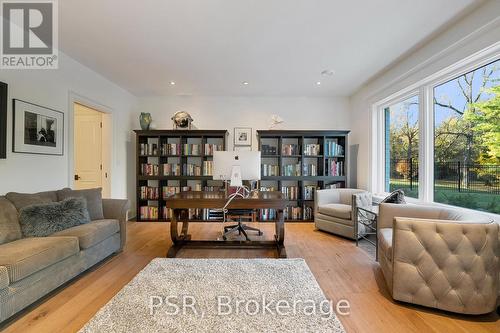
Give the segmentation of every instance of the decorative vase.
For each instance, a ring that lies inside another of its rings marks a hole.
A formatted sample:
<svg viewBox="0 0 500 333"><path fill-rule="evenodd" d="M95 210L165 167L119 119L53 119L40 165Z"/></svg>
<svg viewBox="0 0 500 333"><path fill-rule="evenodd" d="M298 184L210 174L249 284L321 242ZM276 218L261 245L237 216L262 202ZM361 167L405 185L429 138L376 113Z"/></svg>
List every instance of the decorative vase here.
<svg viewBox="0 0 500 333"><path fill-rule="evenodd" d="M151 122L152 122L152 118L150 113L147 113L141 112L139 119L140 121L140 125L142 130L149 130Z"/></svg>

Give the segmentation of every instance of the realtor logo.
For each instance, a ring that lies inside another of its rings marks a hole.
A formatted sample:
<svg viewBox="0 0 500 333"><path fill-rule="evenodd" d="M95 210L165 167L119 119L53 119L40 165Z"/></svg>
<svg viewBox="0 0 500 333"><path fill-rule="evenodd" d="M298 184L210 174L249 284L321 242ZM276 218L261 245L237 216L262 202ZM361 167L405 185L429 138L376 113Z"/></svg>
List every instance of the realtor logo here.
<svg viewBox="0 0 500 333"><path fill-rule="evenodd" d="M0 68L5 69L58 69L57 28L57 4L56 0L35 1L17 1L1 0L2 19L1 46L1 57Z"/></svg>

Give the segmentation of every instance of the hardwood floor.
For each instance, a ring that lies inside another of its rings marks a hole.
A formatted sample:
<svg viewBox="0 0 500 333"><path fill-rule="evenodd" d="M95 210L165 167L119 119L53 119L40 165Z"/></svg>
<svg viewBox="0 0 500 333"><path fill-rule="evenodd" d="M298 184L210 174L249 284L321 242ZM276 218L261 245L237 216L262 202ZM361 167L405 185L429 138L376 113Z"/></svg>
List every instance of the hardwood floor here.
<svg viewBox="0 0 500 333"><path fill-rule="evenodd" d="M381 271L377 263L361 249L356 247L354 242L315 230L313 224L293 223L286 225L286 243L288 257L300 257L305 259L328 298L334 301L345 299L351 303L351 313L347 316L339 316L347 332L476 332L500 332L500 323L499 316L495 314L483 316L459 316L435 310L395 302L389 297ZM7 326L3 328L5 332L76 332L154 257L164 257L170 244L169 223L145 223L129 222L128 241L124 252L111 258L96 268L84 274L25 311ZM200 250L181 250L179 257L185 258L208 257L237 257L242 258L265 257L275 257L275 251L259 250ZM221 224L198 224L190 224L190 232L194 238L214 238L220 230ZM263 229L265 239L272 238L274 225L258 224L259 228Z"/></svg>

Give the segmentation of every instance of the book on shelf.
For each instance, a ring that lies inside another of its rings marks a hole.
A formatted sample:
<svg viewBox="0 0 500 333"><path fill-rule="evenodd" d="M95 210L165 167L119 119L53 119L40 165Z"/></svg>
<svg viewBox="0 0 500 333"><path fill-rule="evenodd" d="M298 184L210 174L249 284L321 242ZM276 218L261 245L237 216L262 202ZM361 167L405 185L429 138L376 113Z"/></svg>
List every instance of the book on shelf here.
<svg viewBox="0 0 500 333"><path fill-rule="evenodd" d="M315 156L320 155L320 145L318 144L306 144L304 147L304 155L307 156Z"/></svg>
<svg viewBox="0 0 500 333"><path fill-rule="evenodd" d="M282 155L286 156L295 155L299 155L299 151L298 146L297 144L283 144L282 147Z"/></svg>
<svg viewBox="0 0 500 333"><path fill-rule="evenodd" d="M282 175L285 176L301 176L300 163L296 163L298 164L292 164L284 165Z"/></svg>
<svg viewBox="0 0 500 333"><path fill-rule="evenodd" d="M336 159L329 160L327 161L328 167L328 175L331 176L344 176L344 161L340 161L335 158Z"/></svg>
<svg viewBox="0 0 500 333"><path fill-rule="evenodd" d="M298 200L299 195L299 187L297 186L282 186L281 188L281 192L286 200Z"/></svg>
<svg viewBox="0 0 500 333"><path fill-rule="evenodd" d="M181 176L181 168L180 164L172 163L167 163L162 165L163 173L164 176Z"/></svg>
<svg viewBox="0 0 500 333"><path fill-rule="evenodd" d="M212 176L213 174L213 161L203 161L203 176Z"/></svg>
<svg viewBox="0 0 500 333"><path fill-rule="evenodd" d="M180 150L181 145L180 144L172 143L164 143L166 144L162 144L160 148L160 154L164 156L173 155L180 155L181 153L181 148Z"/></svg>
<svg viewBox="0 0 500 333"><path fill-rule="evenodd" d="M301 220L302 218L302 207L290 206L289 206L285 208L284 213L284 218L287 220Z"/></svg>
<svg viewBox="0 0 500 333"><path fill-rule="evenodd" d="M180 187L178 186L165 186L162 188L163 198L164 199L166 199L180 192Z"/></svg>
<svg viewBox="0 0 500 333"><path fill-rule="evenodd" d="M157 144L154 143L150 144L145 143L141 143L140 146L140 155L146 156L149 155L157 155L158 153L158 148Z"/></svg>
<svg viewBox="0 0 500 333"><path fill-rule="evenodd" d="M260 221L269 221L276 220L277 218L277 213L275 209L260 209L259 212L258 217Z"/></svg>
<svg viewBox="0 0 500 333"><path fill-rule="evenodd" d="M343 156L344 154L344 149L342 146L338 144L338 140L336 139L327 139L325 142L325 147L324 152L325 150L325 155L330 156Z"/></svg>
<svg viewBox="0 0 500 333"><path fill-rule="evenodd" d="M271 191L277 191L277 188L273 186L261 186L260 189L260 191L266 191L264 192Z"/></svg>
<svg viewBox="0 0 500 333"><path fill-rule="evenodd" d="M309 206L303 205L303 215L302 219L305 220L312 220L314 218L313 215L313 211L314 213L313 207Z"/></svg>
<svg viewBox="0 0 500 333"><path fill-rule="evenodd" d="M306 200L314 200L315 190L316 192L317 186L315 185L304 185L303 188L303 199Z"/></svg>
<svg viewBox="0 0 500 333"><path fill-rule="evenodd" d="M143 200L158 200L159 198L159 188L157 187L141 186L140 189L140 199Z"/></svg>
<svg viewBox="0 0 500 333"><path fill-rule="evenodd" d="M261 154L264 155L277 155L277 147L275 146L264 144L262 144L261 147Z"/></svg>
<svg viewBox="0 0 500 333"><path fill-rule="evenodd" d="M184 164L183 167L183 174L186 176L201 176L201 166L194 164Z"/></svg>
<svg viewBox="0 0 500 333"><path fill-rule="evenodd" d="M140 219L143 220L158 220L158 207L154 206L141 206L140 209Z"/></svg>
<svg viewBox="0 0 500 333"><path fill-rule="evenodd" d="M303 176L317 176L317 165L315 164L304 164L303 167Z"/></svg>
<svg viewBox="0 0 500 333"><path fill-rule="evenodd" d="M279 166L277 165L266 164L262 164L261 167L262 176L279 176Z"/></svg>
<svg viewBox="0 0 500 333"><path fill-rule="evenodd" d="M223 149L223 145L213 144L206 143L204 146L204 154L207 155L213 155L214 153L214 151L222 151Z"/></svg>
<svg viewBox="0 0 500 333"><path fill-rule="evenodd" d="M183 154L188 156L191 155L200 155L200 145L198 144L184 144L183 147Z"/></svg>
<svg viewBox="0 0 500 333"><path fill-rule="evenodd" d="M158 176L159 174L159 168L157 164L154 164L144 163L142 164L141 165L141 175L146 176Z"/></svg>

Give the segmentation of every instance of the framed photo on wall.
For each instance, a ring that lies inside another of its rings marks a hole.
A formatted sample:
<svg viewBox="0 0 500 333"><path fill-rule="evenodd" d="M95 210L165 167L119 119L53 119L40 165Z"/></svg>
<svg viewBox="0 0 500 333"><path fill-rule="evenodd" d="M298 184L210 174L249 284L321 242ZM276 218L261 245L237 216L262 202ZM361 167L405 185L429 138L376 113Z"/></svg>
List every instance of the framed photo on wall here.
<svg viewBox="0 0 500 333"><path fill-rule="evenodd" d="M14 98L13 103L13 152L19 153L43 154L48 155L63 155L64 133L64 115L62 112L20 100Z"/></svg>
<svg viewBox="0 0 500 333"><path fill-rule="evenodd" d="M7 147L7 106L8 90L8 86L6 83L0 82L0 159L6 159Z"/></svg>
<svg viewBox="0 0 500 333"><path fill-rule="evenodd" d="M252 144L252 128L248 128L236 127L234 129L234 146L251 146Z"/></svg>

